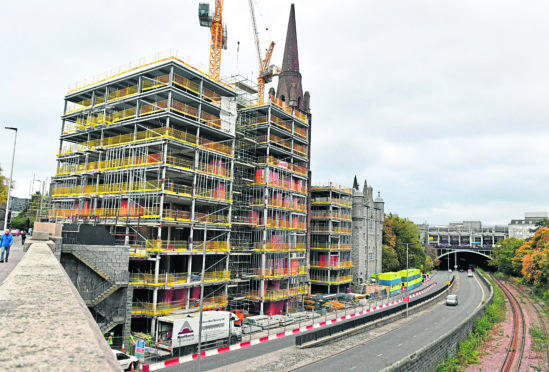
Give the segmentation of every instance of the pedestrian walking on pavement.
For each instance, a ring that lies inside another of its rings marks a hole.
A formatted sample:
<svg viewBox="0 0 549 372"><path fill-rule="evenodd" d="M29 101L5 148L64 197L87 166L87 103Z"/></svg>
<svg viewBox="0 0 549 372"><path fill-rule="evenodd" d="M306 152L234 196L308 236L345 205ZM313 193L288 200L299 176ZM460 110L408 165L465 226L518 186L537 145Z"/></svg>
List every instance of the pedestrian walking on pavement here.
<svg viewBox="0 0 549 372"><path fill-rule="evenodd" d="M10 229L6 229L4 234L1 236L0 241L1 250L0 263L4 263L4 254L6 255L5 260L5 262L8 262L9 255L11 246L13 243L13 237L10 233Z"/></svg>
<svg viewBox="0 0 549 372"><path fill-rule="evenodd" d="M20 235L21 235L21 239L22 245L24 245L26 238L26 232L23 230Z"/></svg>

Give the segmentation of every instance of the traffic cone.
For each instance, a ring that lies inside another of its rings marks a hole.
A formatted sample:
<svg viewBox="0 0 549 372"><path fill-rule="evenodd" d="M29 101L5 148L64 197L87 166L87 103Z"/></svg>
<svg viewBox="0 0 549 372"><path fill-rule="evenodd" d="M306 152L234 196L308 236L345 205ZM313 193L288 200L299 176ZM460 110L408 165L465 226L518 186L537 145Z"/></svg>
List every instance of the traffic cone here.
<svg viewBox="0 0 549 372"><path fill-rule="evenodd" d="M131 367L131 372L136 372L134 370L134 366L132 362Z"/></svg>
<svg viewBox="0 0 549 372"><path fill-rule="evenodd" d="M122 352L124 353L125 351L125 347L124 342L123 340L121 351Z"/></svg>
<svg viewBox="0 0 549 372"><path fill-rule="evenodd" d="M139 363L139 372L143 372L143 368L142 363Z"/></svg>

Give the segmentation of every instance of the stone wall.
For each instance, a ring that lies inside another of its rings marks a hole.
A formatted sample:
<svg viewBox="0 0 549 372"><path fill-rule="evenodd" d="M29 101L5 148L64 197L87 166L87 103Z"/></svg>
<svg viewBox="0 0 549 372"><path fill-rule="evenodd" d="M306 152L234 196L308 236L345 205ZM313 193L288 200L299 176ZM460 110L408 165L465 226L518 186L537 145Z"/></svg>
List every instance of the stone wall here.
<svg viewBox="0 0 549 372"><path fill-rule="evenodd" d="M384 372L392 371L405 372L413 372L434 371L438 365L445 361L448 356L453 356L458 352L459 343L465 340L472 331L476 319L483 316L486 308L492 303L493 295L493 290L489 283L482 275L478 275L481 279L483 283L489 290L489 297L487 301L464 321L431 343L425 346L416 352L411 354L394 364L382 370Z"/></svg>
<svg viewBox="0 0 549 372"><path fill-rule="evenodd" d="M106 322L110 319L108 315L118 311L125 311L126 316L123 325L122 333L128 336L130 331L132 291L127 287L128 279L129 255L128 247L120 246L112 246L63 244L61 262L76 288L83 298L88 300L97 297L97 288L108 287L107 281L125 284L99 303L91 305L92 313L98 322ZM105 279L95 270L98 269L109 276L110 280ZM91 266L83 262L80 257L91 263Z"/></svg>
<svg viewBox="0 0 549 372"><path fill-rule="evenodd" d="M20 262L0 287L0 338L2 342L2 351L0 355L0 369L5 370L45 371L49 370L64 371L120 371L119 366L101 332L67 274L52 252L53 242L40 241L31 241L30 247Z"/></svg>

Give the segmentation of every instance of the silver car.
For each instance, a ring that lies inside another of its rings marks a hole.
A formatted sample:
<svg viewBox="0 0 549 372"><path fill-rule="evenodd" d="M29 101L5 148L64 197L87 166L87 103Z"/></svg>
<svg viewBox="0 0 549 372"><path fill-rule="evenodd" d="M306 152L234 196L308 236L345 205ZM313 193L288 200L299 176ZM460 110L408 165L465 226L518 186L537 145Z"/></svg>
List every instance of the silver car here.
<svg viewBox="0 0 549 372"><path fill-rule="evenodd" d="M458 296L454 294L452 295L448 295L446 301L446 305L449 306L457 306L458 304Z"/></svg>

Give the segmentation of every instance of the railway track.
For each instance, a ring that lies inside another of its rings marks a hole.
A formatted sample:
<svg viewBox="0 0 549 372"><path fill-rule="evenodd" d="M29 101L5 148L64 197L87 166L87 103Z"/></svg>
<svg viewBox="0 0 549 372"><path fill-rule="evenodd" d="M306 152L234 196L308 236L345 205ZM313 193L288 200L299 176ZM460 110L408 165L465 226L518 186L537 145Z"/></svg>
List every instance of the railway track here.
<svg viewBox="0 0 549 372"><path fill-rule="evenodd" d="M510 290L506 284L492 276L492 278L502 290L509 301L512 310L513 320L512 336L510 340L506 355L500 370L504 372L515 371L519 371L521 365L523 354L525 349L526 335L526 325L523 311L517 299L512 290Z"/></svg>
<svg viewBox="0 0 549 372"><path fill-rule="evenodd" d="M540 327L542 330L545 336L547 337L547 330L545 321L543 316L539 309L539 307L532 299L529 295L524 295L524 296L531 306L535 311ZM549 348L545 350L546 363L548 363L549 365ZM517 288L517 292L518 291L522 290L516 287L516 285L511 284L510 283L511 287Z"/></svg>

